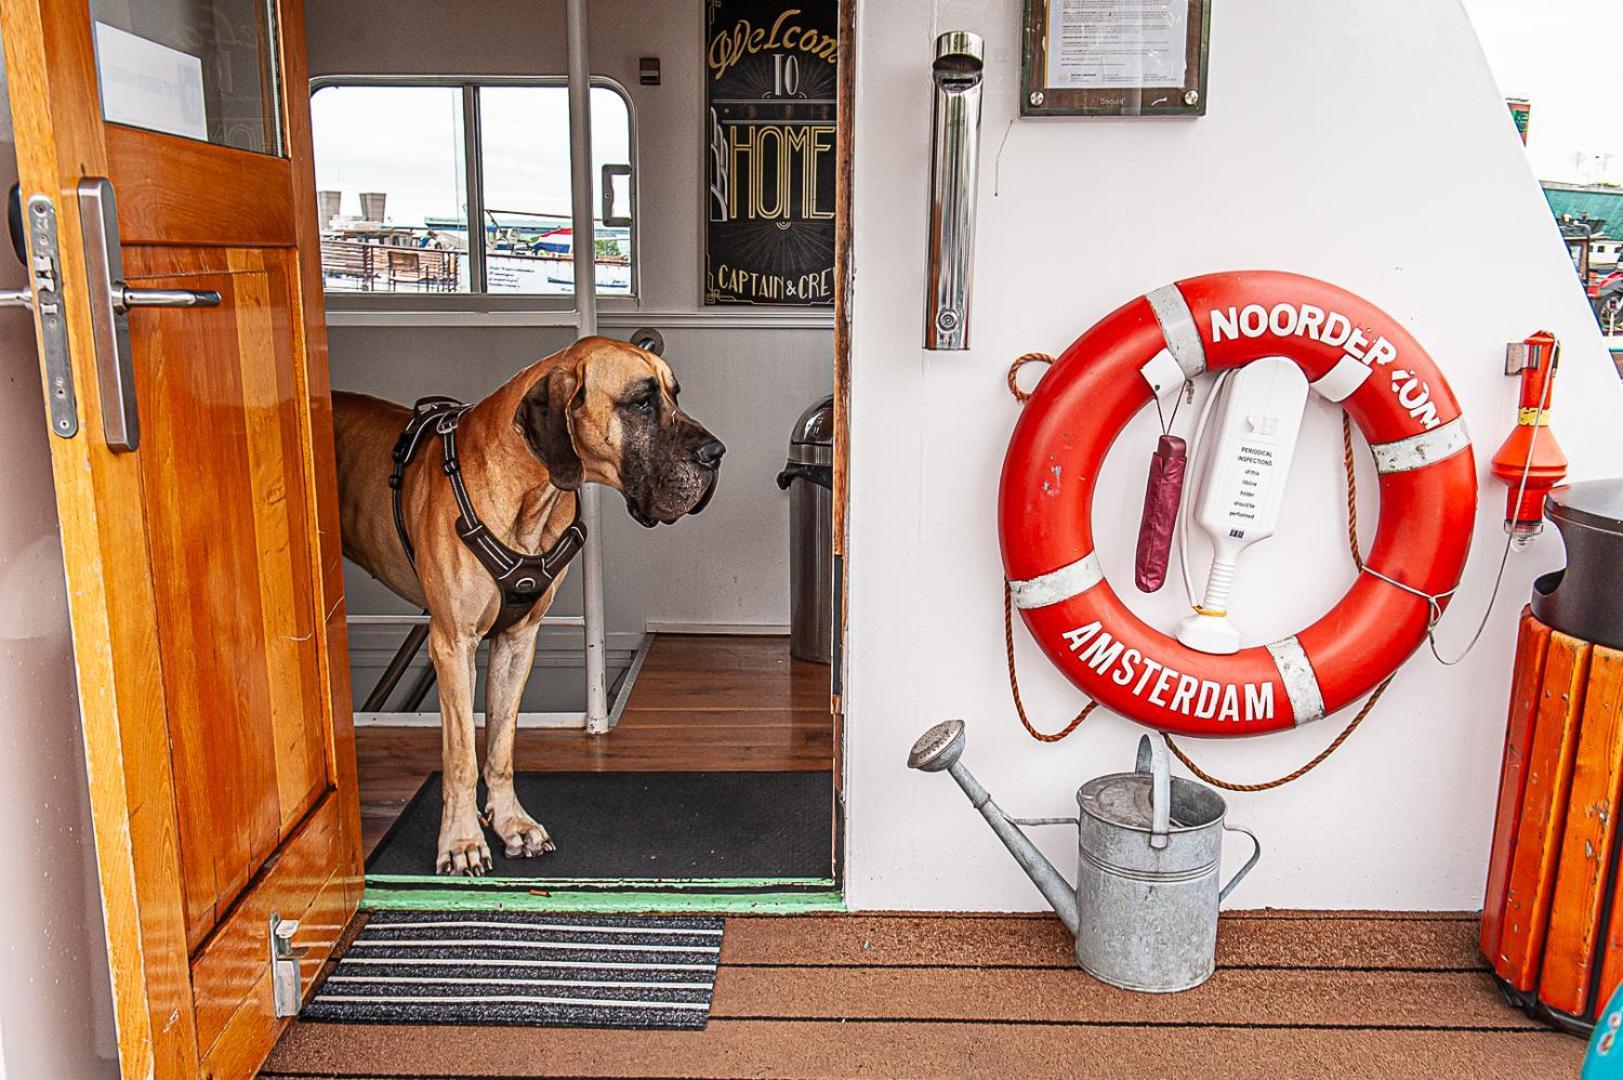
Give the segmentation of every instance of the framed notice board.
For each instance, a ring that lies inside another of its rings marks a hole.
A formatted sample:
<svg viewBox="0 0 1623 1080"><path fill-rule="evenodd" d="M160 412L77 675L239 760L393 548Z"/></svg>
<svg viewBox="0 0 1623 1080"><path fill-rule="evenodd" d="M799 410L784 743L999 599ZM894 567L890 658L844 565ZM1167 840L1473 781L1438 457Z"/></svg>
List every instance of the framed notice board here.
<svg viewBox="0 0 1623 1080"><path fill-rule="evenodd" d="M1077 115L1088 116L1161 115L1204 116L1207 103L1207 59L1212 0L1024 0L1021 116Z"/></svg>
<svg viewBox="0 0 1623 1080"><path fill-rule="evenodd" d="M704 304L709 305L754 305L833 306L834 284L838 0L709 0L706 39L705 115L707 195Z"/></svg>

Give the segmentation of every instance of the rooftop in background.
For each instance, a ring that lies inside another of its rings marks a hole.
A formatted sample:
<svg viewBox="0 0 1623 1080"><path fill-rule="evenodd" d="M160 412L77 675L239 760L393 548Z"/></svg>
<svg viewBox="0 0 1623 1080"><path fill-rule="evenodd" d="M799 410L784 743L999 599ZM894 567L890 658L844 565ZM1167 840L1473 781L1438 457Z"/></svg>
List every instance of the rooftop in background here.
<svg viewBox="0 0 1623 1080"><path fill-rule="evenodd" d="M1595 184L1585 185L1545 181L1540 183L1553 213L1558 222L1564 214L1576 219L1586 217L1607 223L1607 234L1611 236L1623 235L1623 186Z"/></svg>

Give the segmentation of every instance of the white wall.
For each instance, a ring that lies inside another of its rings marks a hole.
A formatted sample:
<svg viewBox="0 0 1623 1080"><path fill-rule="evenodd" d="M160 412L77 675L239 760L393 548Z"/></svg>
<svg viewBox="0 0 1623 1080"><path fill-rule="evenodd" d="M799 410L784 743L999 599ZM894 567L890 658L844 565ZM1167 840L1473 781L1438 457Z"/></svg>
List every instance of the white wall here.
<svg viewBox="0 0 1623 1080"><path fill-rule="evenodd" d="M0 311L0 459L6 462L6 481L0 484L0 753L8 763L0 793L0 889L0 1077L81 1078L117 1075L111 1000L93 846L65 586L40 375L31 324L23 311ZM16 181L15 150L0 59L0 195ZM6 239L0 239L0 289L21 288L26 278Z"/></svg>
<svg viewBox="0 0 1623 1080"><path fill-rule="evenodd" d="M787 547L788 499L772 482L785 457L789 431L800 412L832 391L832 326L807 328L803 311L781 326L770 309L701 307L701 178L704 6L696 0L593 0L589 16L592 71L620 81L632 99L637 124L640 298L603 303L604 333L624 337L638 324L658 328L667 340L666 357L683 383L683 407L710 427L729 447L717 494L703 515L649 532L629 519L616 495L604 502L605 594L610 644L633 644L648 623L783 627L788 621ZM309 0L308 35L311 74L565 74L564 4L473 0L449 9L433 0ZM406 401L433 392L477 399L523 367L572 340L573 332L551 328L333 326L329 330L333 385ZM352 565L347 580L353 612L404 607ZM400 632L357 631L354 665L366 682ZM543 635L543 663L570 664L579 652L579 631L553 630ZM636 72L642 55L662 60L662 85L641 87ZM572 575L555 611L579 613L579 575ZM529 707L564 707L536 680ZM726 325L728 316L751 316L753 326Z"/></svg>
<svg viewBox="0 0 1623 1080"><path fill-rule="evenodd" d="M1088 777L1129 767L1139 728L1102 711L1058 747L1035 744L1020 729L1010 704L1003 655L994 493L1016 409L1003 385L1009 359L1033 348L1055 353L1122 302L1175 279L1223 269L1280 268L1325 278L1365 296L1409 326L1448 375L1474 433L1482 483L1476 543L1458 601L1440 628L1445 654L1457 653L1485 608L1501 546L1504 488L1487 477L1485 464L1514 421L1516 382L1502 375L1504 344L1546 326L1565 340L1554 424L1579 479L1616 473L1620 386L1466 18L1453 0L1401 5L1339 0L1218 4L1211 36L1209 114L1200 120L1016 120L1020 4L895 4L861 0L857 43L854 327L848 680L849 902L857 908L1030 909L1042 901L947 778L906 772L906 749L924 727L951 715L970 722L968 765L1011 813L1073 813L1072 791ZM1371 720L1318 772L1281 791L1230 797L1231 818L1260 832L1265 856L1234 905L1470 909L1480 905L1502 742L1516 616L1534 575L1563 561L1554 532L1514 559L1482 645L1457 667L1443 668L1422 651L1402 670ZM972 352L929 354L919 348L933 34L959 27L985 34L988 58ZM1326 610L1348 586L1337 413L1316 402L1308 419L1279 535L1243 560L1234 605L1250 644L1297 630ZM1107 573L1130 604L1165 628L1180 614L1176 589L1139 599L1131 585L1132 548L1155 421L1141 415L1122 437L1101 478L1095 529ZM1339 731L1344 715L1286 735L1190 746L1211 772L1247 780L1271 778L1309 759ZM1018 630L1027 706L1052 729L1073 714L1081 699ZM1074 838L1050 828L1042 844L1070 872ZM1373 476L1364 471L1365 520L1374 525Z"/></svg>

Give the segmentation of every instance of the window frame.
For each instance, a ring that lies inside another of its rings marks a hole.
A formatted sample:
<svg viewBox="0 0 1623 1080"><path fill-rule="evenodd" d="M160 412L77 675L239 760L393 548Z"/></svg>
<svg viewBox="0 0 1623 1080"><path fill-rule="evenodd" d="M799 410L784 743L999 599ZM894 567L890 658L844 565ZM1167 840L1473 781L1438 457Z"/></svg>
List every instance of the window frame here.
<svg viewBox="0 0 1623 1080"><path fill-rule="evenodd" d="M466 181L468 195L469 279L482 290L465 293L389 293L327 290L323 281L323 294L327 312L385 315L395 313L494 315L553 314L563 326L565 317L576 310L576 294L485 293L484 230L473 225L484 218L482 143L478 96L479 87L526 87L567 88L568 76L456 75L383 75L337 74L310 78L309 98L330 87L449 87L461 90ZM641 304L641 229L639 143L638 121L633 99L623 84L608 76L592 75L589 84L592 89L606 89L617 95L625 105L628 125L631 225L630 295L596 294L600 310L636 310Z"/></svg>

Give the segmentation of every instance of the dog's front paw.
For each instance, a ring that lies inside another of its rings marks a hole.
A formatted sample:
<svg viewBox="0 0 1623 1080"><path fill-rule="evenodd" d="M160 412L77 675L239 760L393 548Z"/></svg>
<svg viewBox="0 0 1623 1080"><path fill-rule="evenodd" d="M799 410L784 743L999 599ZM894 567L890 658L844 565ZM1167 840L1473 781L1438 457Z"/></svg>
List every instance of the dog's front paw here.
<svg viewBox="0 0 1623 1080"><path fill-rule="evenodd" d="M448 836L447 831L442 829L436 863L437 873L445 875L481 876L492 867L492 856L475 818L473 836Z"/></svg>
<svg viewBox="0 0 1623 1080"><path fill-rule="evenodd" d="M494 817L494 827L504 844L504 849L506 857L533 857L555 850L555 845L544 827L521 810L515 813Z"/></svg>

